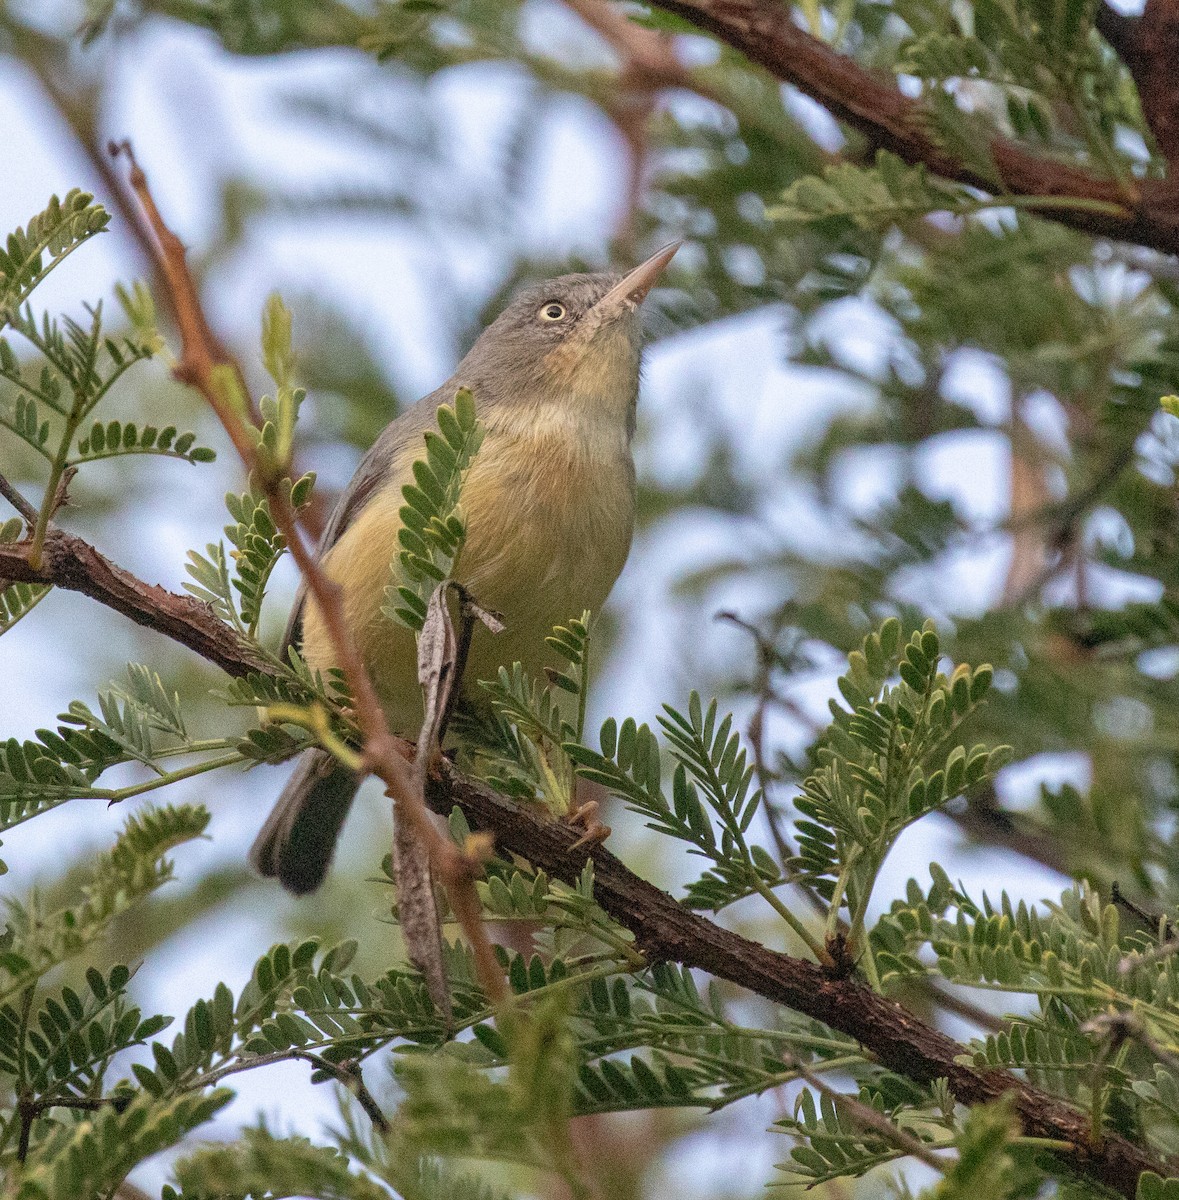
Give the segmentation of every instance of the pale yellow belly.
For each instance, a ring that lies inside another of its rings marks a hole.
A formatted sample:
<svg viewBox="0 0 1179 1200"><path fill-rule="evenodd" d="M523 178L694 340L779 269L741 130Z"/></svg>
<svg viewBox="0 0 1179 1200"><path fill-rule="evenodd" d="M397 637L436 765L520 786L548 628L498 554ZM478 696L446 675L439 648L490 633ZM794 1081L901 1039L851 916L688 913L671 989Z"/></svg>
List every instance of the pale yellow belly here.
<svg viewBox="0 0 1179 1200"><path fill-rule="evenodd" d="M526 453L515 439L488 434L466 481L461 499L469 533L454 574L483 606L502 614L506 630L497 636L478 628L473 641L464 686L470 696L477 679L494 677L499 667L520 661L531 674L555 661L543 642L553 626L601 607L625 562L633 532L634 506L633 476L626 451L603 456L567 452L558 441L531 443ZM413 635L380 612L396 551L402 501L399 483L373 498L324 559L329 575L344 587L346 618L360 645L394 732L413 738L423 718ZM304 621L303 651L311 667L322 671L335 663L319 612L309 602Z"/></svg>

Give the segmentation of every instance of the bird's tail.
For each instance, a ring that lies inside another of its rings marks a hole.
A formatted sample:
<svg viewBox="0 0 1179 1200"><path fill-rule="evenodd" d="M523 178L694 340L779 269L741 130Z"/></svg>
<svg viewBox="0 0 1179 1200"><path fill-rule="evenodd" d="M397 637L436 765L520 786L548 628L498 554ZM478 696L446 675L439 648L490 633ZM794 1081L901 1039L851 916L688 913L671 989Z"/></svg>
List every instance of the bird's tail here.
<svg viewBox="0 0 1179 1200"><path fill-rule="evenodd" d="M315 749L304 753L251 848L250 861L262 875L277 878L285 888L298 895L314 891L322 883L332 858L341 828L360 782L360 778L323 750Z"/></svg>

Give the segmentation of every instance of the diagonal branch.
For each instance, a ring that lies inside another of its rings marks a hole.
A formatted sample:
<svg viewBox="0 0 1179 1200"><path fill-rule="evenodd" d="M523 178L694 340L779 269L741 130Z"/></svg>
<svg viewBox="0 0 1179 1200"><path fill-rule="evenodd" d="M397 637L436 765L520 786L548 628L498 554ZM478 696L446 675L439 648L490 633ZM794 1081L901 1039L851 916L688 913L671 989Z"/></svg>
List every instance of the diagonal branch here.
<svg viewBox="0 0 1179 1200"><path fill-rule="evenodd" d="M795 25L790 6L775 0L650 0L655 7L676 15L733 47L780 80L793 85L880 146L912 164L923 163L936 174L992 193L1051 198L1053 204L1043 215L1085 233L1134 243L1170 254L1179 254L1179 207L1174 202L1174 182L1167 180L1134 181L1129 189L1124 181L1098 177L1074 166L1038 157L1013 140L996 136L989 145L999 180L990 178L957 155L936 136L927 107L903 94L890 79L869 71ZM1173 11L1174 0L1154 0L1156 7ZM1162 64L1153 77L1163 86Z"/></svg>
<svg viewBox="0 0 1179 1200"><path fill-rule="evenodd" d="M51 527L43 545L40 565L35 568L30 564L31 542L0 543L0 579L12 582L50 585L82 593L140 625L151 628L194 651L198 655L233 676L272 671L273 667L254 645L217 617L210 606L189 596L178 594L144 581L110 561L92 545L76 536Z"/></svg>
<svg viewBox="0 0 1179 1200"><path fill-rule="evenodd" d="M782 954L733 933L692 912L634 873L602 846L576 846L580 831L564 823L545 819L537 810L516 804L441 762L434 767L425 797L432 810L446 816L457 803L474 828L493 834L500 849L523 857L555 878L576 883L588 857L594 864L596 902L635 936L638 947L652 960L672 961L704 970L855 1037L886 1067L919 1082L945 1077L959 1100L970 1105L1013 1093L1025 1134L1069 1143L1076 1149L1066 1157L1069 1167L1130 1198L1141 1171L1175 1172L1125 1139L1108 1134L1097 1149L1089 1144L1087 1115L1005 1071L979 1069L970 1064L967 1048L853 978L834 978L815 963ZM80 538L52 530L41 570L33 573L27 565L27 543L0 545L0 575L79 591L178 641L234 676L268 669L254 648L197 601L149 585L110 563Z"/></svg>
<svg viewBox="0 0 1179 1200"><path fill-rule="evenodd" d="M0 496L4 497L21 516L30 530L35 527L39 513L4 476L0 473Z"/></svg>
<svg viewBox="0 0 1179 1200"><path fill-rule="evenodd" d="M1128 1197L1135 1197L1139 1174L1149 1169L1165 1175L1174 1171L1123 1137L1107 1134L1099 1147L1091 1146L1088 1115L1004 1070L975 1068L967 1048L853 978L835 978L816 963L782 954L721 927L686 908L629 869L604 847L574 848L578 832L563 823L546 820L535 808L518 805L443 763L434 776L426 799L437 812L446 813L457 803L474 826L494 833L498 847L523 857L553 877L575 884L588 857L594 862L594 898L605 911L634 934L637 947L652 961L670 961L702 969L858 1039L885 1067L921 1083L945 1077L958 1101L968 1104L985 1103L1011 1093L1026 1135L1071 1144L1072 1152L1061 1156L1069 1167Z"/></svg>

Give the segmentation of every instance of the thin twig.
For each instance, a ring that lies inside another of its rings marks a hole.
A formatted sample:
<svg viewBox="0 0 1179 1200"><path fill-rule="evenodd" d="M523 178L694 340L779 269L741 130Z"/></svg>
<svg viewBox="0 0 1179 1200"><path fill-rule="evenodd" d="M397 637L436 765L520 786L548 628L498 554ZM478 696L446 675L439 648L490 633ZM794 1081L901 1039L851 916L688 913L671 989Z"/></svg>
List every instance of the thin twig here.
<svg viewBox="0 0 1179 1200"><path fill-rule="evenodd" d="M472 944L481 982L490 997L502 999L506 992L503 975L488 941L473 883L481 864L458 848L437 827L429 814L411 766L399 751L399 741L391 733L374 687L345 616L342 588L324 571L306 541L287 488L277 473L262 470L242 411L253 411L239 366L213 340L193 279L187 267L184 245L164 221L128 142L111 145L112 154L124 154L130 162L129 179L150 229L159 269L170 289L181 340L181 354L172 373L200 392L216 413L248 470L254 474L267 497L271 514L320 613L338 664L349 686L353 709L362 737L362 767L380 777L395 805L396 819L411 826L450 896L452 906Z"/></svg>
<svg viewBox="0 0 1179 1200"><path fill-rule="evenodd" d="M795 852L781 826L780 817L772 798L772 779L764 754L764 735L767 712L774 697L773 686L773 672L778 657L772 641L755 625L730 610L717 613L717 619L727 621L750 635L755 644L757 663L753 691L756 698L754 711L747 728L747 736L753 753L756 779L763 796L763 804L771 834L779 856L779 864L784 872ZM820 909L825 915L826 906L821 904Z"/></svg>
<svg viewBox="0 0 1179 1200"><path fill-rule="evenodd" d="M391 1130L391 1124L376 1100L364 1082L359 1061L353 1059L337 1065L319 1055L310 1052L298 1050L293 1056L313 1064L318 1069L330 1075L350 1092L371 1121L374 1128L383 1135L387 1135Z"/></svg>
<svg viewBox="0 0 1179 1200"><path fill-rule="evenodd" d="M390 1122L364 1082L359 1060L352 1059L336 1064L315 1053L296 1047L242 1058L205 1072L180 1086L179 1091L193 1091L205 1089L230 1076L263 1067L291 1061L304 1061L327 1074L343 1086L355 1097L378 1131L385 1135L391 1128Z"/></svg>
<svg viewBox="0 0 1179 1200"><path fill-rule="evenodd" d="M27 1160L30 1146L32 1127L37 1115L34 1111L28 1097L19 1097L16 1105L20 1123L16 1157L18 1162L23 1163Z"/></svg>
<svg viewBox="0 0 1179 1200"><path fill-rule="evenodd" d="M565 4L602 37L620 58L626 80L632 86L639 83L647 89L676 88L692 92L708 100L722 104L723 100L679 59L672 37L658 31L642 27L629 20L619 8L605 0L565 0Z"/></svg>
<svg viewBox="0 0 1179 1200"><path fill-rule="evenodd" d="M1156 933L1162 925L1162 941L1170 943L1174 935L1174 928L1170 920L1159 913L1152 912L1123 893L1117 880L1111 882L1110 895L1111 902L1139 919Z"/></svg>
<svg viewBox="0 0 1179 1200"><path fill-rule="evenodd" d="M40 1098L24 1095L17 1098L16 1107L20 1122L17 1156L18 1161L25 1162L30 1148L31 1133L34 1123L55 1107L81 1111L96 1112L108 1107L117 1112L125 1111L133 1098L129 1095L89 1097L65 1096Z"/></svg>
<svg viewBox="0 0 1179 1200"><path fill-rule="evenodd" d="M128 141L108 143L108 150L113 158L124 154L130 165L128 180L145 216L148 236L139 240L150 249L155 264L164 279L182 339L182 356L172 371L176 378L200 391L213 408L246 464L252 465L255 455L240 415L229 407L230 397L227 388L216 380L218 367L230 373L239 398L248 404L250 395L240 366L214 335L205 315L195 283L187 265L187 252L182 242L164 222Z"/></svg>
<svg viewBox="0 0 1179 1200"><path fill-rule="evenodd" d="M1152 1038L1138 1016L1131 1012L1124 1012L1100 1014L1081 1026L1083 1032L1101 1034L1108 1039L1109 1053L1114 1053L1126 1039L1136 1040L1154 1057L1179 1078L1179 1056Z"/></svg>
<svg viewBox="0 0 1179 1200"><path fill-rule="evenodd" d="M0 473L0 495L6 499L25 521L31 530L35 525L38 515L37 511L10 482L4 475Z"/></svg>

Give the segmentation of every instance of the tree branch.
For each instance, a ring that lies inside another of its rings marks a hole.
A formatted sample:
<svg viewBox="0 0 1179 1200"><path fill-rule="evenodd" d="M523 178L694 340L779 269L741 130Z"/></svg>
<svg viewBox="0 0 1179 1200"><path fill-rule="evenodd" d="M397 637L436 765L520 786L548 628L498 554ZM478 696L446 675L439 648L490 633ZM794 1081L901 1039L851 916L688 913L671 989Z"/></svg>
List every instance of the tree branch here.
<svg viewBox="0 0 1179 1200"><path fill-rule="evenodd" d="M868 137L876 145L913 164L921 163L940 176L994 193L1078 201L1078 208L1054 207L1042 215L1086 233L1142 245L1169 254L1179 253L1179 207L1174 202L1174 183L1166 180L1125 181L1102 178L1070 165L1039 158L1014 141L998 136L989 145L998 175L998 183L955 155L935 134L927 106L902 94L891 81L872 73L799 28L793 21L790 7L777 0L652 0L653 5L685 20L733 47L777 78L791 84ZM1153 77L1162 89L1172 73L1174 60L1167 65L1158 54ZM1151 0L1172 16L1177 0Z"/></svg>
<svg viewBox="0 0 1179 1200"><path fill-rule="evenodd" d="M138 624L153 629L182 644L231 675L239 676L254 672L272 672L272 666L247 639L216 617L209 605L144 581L111 562L89 543L76 536L51 527L46 537L39 567L30 566L31 542L0 543L0 580L51 585L81 593L118 612Z"/></svg>
<svg viewBox="0 0 1179 1200"><path fill-rule="evenodd" d="M1070 1167L1130 1198L1135 1195L1138 1176L1146 1169L1168 1174L1168 1166L1122 1137L1110 1135L1093 1145L1087 1115L1006 1071L973 1067L964 1046L852 977L837 977L815 963L785 955L723 928L689 910L634 873L600 845L582 846L578 829L545 818L536 809L515 804L440 760L433 766L424 799L443 816L458 803L474 827L492 834L502 850L520 855L555 878L576 883L588 858L594 862L596 902L631 933L647 959L671 961L700 969L820 1021L857 1040L884 1066L920 1083L944 1077L961 1103L981 1103L1011 1092L1026 1134L1074 1147L1071 1153L1060 1152ZM77 590L178 641L235 676L268 669L259 652L197 601L147 584L111 563L80 538L50 529L41 565L34 570L28 559L31 544L0 545L0 577ZM372 764L391 790L405 786L401 742ZM288 541L313 587L325 580L292 524ZM196 385L216 391L208 375L214 364L208 359L194 370ZM368 722L381 721L376 740L383 750L393 742L378 711ZM252 445L229 424L248 464L253 461ZM186 345L179 372L193 368ZM330 587L322 595L325 609L334 603Z"/></svg>
<svg viewBox="0 0 1179 1200"><path fill-rule="evenodd" d="M1122 13L1106 1L1098 5L1094 19L1095 28L1119 57L1133 76L1138 68L1138 19Z"/></svg>
<svg viewBox="0 0 1179 1200"><path fill-rule="evenodd" d="M1172 166L1179 166L1179 81L1176 76L1176 65L1179 61L1179 0L1148 0L1134 30L1133 49L1130 57L1122 56L1138 88L1144 116L1164 156ZM1171 185L1173 190L1177 182L1172 178Z"/></svg>
<svg viewBox="0 0 1179 1200"><path fill-rule="evenodd" d="M556 878L575 884L588 858L594 863L596 901L633 934L646 957L697 967L826 1024L860 1041L886 1067L921 1083L944 1076L962 1103L986 1102L1013 1092L1026 1135L1068 1142L1076 1148L1068 1165L1126 1196L1134 1197L1137 1177L1145 1169L1167 1174L1169 1168L1123 1138L1108 1134L1099 1149L1089 1146L1087 1115L1003 1070L979 1070L964 1060L967 1048L852 978L834 978L815 963L782 954L733 933L692 912L630 870L602 846L578 847L579 830L501 797L481 783L460 774L443 760L436 764L427 784L426 801L435 812L446 816L457 803L475 828L494 834L499 849L519 855ZM234 676L268 669L254 648L197 601L149 585L110 563L79 538L52 530L41 571L30 572L24 553L28 544L0 545L0 575L77 590L186 646Z"/></svg>
<svg viewBox="0 0 1179 1200"><path fill-rule="evenodd" d="M30 530L35 527L38 516L38 512L9 481L6 477L0 474L0 495L6 499L25 521Z"/></svg>
<svg viewBox="0 0 1179 1200"><path fill-rule="evenodd" d="M697 967L856 1038L886 1067L920 1083L946 1077L958 1101L969 1104L989 1102L1011 1092L1026 1135L1069 1143L1068 1165L1127 1197L1135 1197L1138 1175L1148 1169L1166 1175L1169 1168L1124 1138L1108 1133L1099 1148L1090 1145L1088 1115L1006 1071L976 1068L967 1061L968 1049L854 978L834 978L816 963L782 954L725 929L692 912L631 871L603 846L574 849L578 831L543 817L535 808L518 805L443 763L434 774L426 798L435 811L446 814L457 803L474 826L494 833L499 848L519 855L556 878L575 884L587 858L593 859L596 903L635 935L636 945L649 959Z"/></svg>

